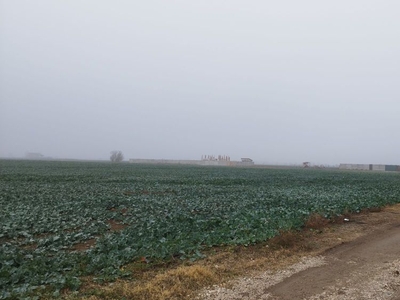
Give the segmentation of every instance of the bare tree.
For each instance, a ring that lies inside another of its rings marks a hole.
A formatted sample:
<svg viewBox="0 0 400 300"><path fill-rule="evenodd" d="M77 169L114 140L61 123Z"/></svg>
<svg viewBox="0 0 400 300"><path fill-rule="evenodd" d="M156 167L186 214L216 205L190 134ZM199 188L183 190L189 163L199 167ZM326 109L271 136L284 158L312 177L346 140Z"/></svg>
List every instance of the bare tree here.
<svg viewBox="0 0 400 300"><path fill-rule="evenodd" d="M111 162L122 162L124 158L122 151L112 151L111 154L110 158Z"/></svg>

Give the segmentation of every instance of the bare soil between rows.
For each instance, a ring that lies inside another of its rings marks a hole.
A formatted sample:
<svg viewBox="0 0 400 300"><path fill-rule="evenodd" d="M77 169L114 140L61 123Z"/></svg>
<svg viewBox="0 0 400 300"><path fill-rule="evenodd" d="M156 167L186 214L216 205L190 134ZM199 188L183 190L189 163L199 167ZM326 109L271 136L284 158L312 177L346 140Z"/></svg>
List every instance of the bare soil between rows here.
<svg viewBox="0 0 400 300"><path fill-rule="evenodd" d="M294 252L276 261L274 263L281 267L268 269L252 275L238 278L227 284L221 284L202 291L199 296L200 299L269 299L278 300L303 299L400 299L400 205L385 208L379 212L371 212L343 217L346 221L342 224L337 224L321 230L320 236L308 236L302 242L311 241L317 245L310 253L299 251L298 255L304 255L298 261L289 265L285 265L284 260L297 255Z"/></svg>

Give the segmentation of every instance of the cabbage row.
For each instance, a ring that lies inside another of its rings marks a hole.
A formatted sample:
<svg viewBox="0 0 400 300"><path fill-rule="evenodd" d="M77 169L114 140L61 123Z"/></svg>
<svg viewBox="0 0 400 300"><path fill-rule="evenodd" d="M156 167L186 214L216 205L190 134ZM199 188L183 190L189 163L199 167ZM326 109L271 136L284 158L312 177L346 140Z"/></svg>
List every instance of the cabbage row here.
<svg viewBox="0 0 400 300"><path fill-rule="evenodd" d="M130 262L144 260L194 259L201 256L201 252L204 248L220 245L245 245L267 240L283 230L300 228L311 213L319 213L328 217L347 211L358 211L365 208L400 202L400 173L348 172L320 170L241 168L139 165L85 162L11 161L2 160L0 166L0 299L15 298L30 295L40 295L42 289L51 290L56 297L61 289L78 290L81 276L93 275L95 280L109 280L130 275L121 267Z"/></svg>

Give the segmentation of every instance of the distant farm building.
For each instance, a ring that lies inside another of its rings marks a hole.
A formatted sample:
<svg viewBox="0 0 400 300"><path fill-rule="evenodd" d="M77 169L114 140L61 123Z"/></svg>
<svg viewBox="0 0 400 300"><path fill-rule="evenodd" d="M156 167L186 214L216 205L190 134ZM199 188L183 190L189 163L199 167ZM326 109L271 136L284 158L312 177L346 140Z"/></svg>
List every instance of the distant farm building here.
<svg viewBox="0 0 400 300"><path fill-rule="evenodd" d="M252 159L248 158L241 158L241 162L238 164L245 166L250 166L254 165L254 163Z"/></svg>
<svg viewBox="0 0 400 300"><path fill-rule="evenodd" d="M172 164L189 165L212 166L253 166L254 164L253 160L249 158L242 158L241 161L231 161L230 156L224 155L220 155L216 156L212 155L202 155L200 160L180 160L158 159L130 159L129 161L130 163L153 164Z"/></svg>
<svg viewBox="0 0 400 300"><path fill-rule="evenodd" d="M400 166L398 165L394 165L374 164L340 164L339 169L346 170L353 170L372 171L400 171Z"/></svg>

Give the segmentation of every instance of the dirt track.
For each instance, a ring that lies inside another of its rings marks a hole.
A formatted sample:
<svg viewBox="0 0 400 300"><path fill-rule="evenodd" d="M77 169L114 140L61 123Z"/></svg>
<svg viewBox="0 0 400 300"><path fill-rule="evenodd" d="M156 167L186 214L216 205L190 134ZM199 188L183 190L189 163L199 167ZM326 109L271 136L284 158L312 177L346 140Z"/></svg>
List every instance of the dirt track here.
<svg viewBox="0 0 400 300"><path fill-rule="evenodd" d="M299 272L266 290L271 299L321 299L365 299L400 299L400 226L396 225L390 228L379 230L348 243L336 247L323 254L326 262L323 266L312 268Z"/></svg>
<svg viewBox="0 0 400 300"><path fill-rule="evenodd" d="M271 272L267 271L254 277L238 279L230 288L217 287L212 290L208 290L202 293L202 299L272 299L276 300L307 299L400 299L400 206L398 205L378 213L355 217L348 224L354 232L360 233L358 237L353 240L341 243L321 252L315 256L304 257L300 262L277 272ZM342 234L346 233L345 225L343 225Z"/></svg>

